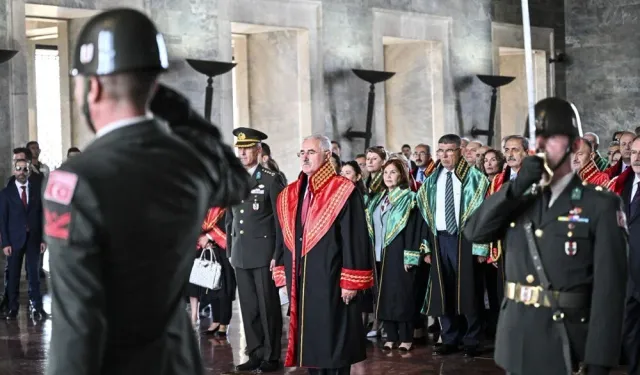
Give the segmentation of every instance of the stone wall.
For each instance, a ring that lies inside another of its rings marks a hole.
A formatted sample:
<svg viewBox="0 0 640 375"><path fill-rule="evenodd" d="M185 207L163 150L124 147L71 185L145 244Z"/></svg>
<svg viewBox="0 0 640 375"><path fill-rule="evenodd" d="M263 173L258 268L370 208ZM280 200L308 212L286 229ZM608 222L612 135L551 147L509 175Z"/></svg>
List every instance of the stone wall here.
<svg viewBox="0 0 640 375"><path fill-rule="evenodd" d="M341 142L346 159L363 150L363 143L358 141L351 144L341 137L349 126L364 131L368 85L353 75L352 68L384 69L381 29L396 32L398 37L408 33L421 40L437 40L443 43L443 108L441 114L443 131L467 134L472 125L483 127L488 116L488 90L473 76L493 73L492 22L520 23L520 0L322 0L116 0L32 0L33 3L90 9L102 9L124 4L144 9L155 21L165 36L171 57L174 61L172 71L162 79L188 95L196 109L203 110L206 78L193 70L183 62L184 57L231 61L231 22L240 22L299 29L308 31L310 87L300 89L309 90L311 126L302 133L324 133ZM23 142L27 132L21 129L27 124L26 89L26 72L23 55L10 67L0 65L0 110L0 131L10 130L11 138L0 137L0 149L5 156L12 144ZM532 25L555 28L556 48L562 50L564 46L564 15L563 0L532 0ZM232 83L231 74L215 79L212 120L220 125L227 140L232 141L231 132L233 126ZM24 0L11 0L0 4L0 45L19 46L24 37L18 37L18 44L9 40L14 32L18 35L24 34L24 9ZM386 142L386 120L384 100L376 100L373 144ZM84 143L90 134L79 130L75 113L73 142ZM558 95L564 94L564 72L560 68L556 71ZM283 144L270 144L274 152L292 154L296 151ZM443 31L440 39L431 39L431 24ZM384 85L379 85L378 98L385 98ZM410 144L428 140L406 139ZM70 36L75 27L70 25ZM11 85L3 84L9 78Z"/></svg>
<svg viewBox="0 0 640 375"><path fill-rule="evenodd" d="M581 112L581 118L584 131L592 131L598 134L604 147L616 130L628 129L633 131L640 123L640 46L638 39L638 31L640 27L640 6L637 1L629 0L603 1L585 0L566 0L565 10L567 15L566 32L567 52L572 62L568 67L567 78L567 94Z"/></svg>

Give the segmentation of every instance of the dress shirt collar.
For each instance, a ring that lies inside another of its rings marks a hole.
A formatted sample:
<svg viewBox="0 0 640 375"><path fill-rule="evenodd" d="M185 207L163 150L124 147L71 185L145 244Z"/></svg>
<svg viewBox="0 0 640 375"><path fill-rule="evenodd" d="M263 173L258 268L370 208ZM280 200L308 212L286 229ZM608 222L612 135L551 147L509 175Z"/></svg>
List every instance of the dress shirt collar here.
<svg viewBox="0 0 640 375"><path fill-rule="evenodd" d="M258 166L258 164L256 164L256 165L247 170L247 171L251 177L252 176L253 176Z"/></svg>
<svg viewBox="0 0 640 375"><path fill-rule="evenodd" d="M151 117L145 115L141 116L134 117L118 120L108 124L96 132L96 138L99 138L118 129L133 125L138 123L152 119Z"/></svg>
<svg viewBox="0 0 640 375"><path fill-rule="evenodd" d="M640 181L640 176L638 174L634 174L635 178L634 176L633 186L637 186L637 185Z"/></svg>
<svg viewBox="0 0 640 375"><path fill-rule="evenodd" d="M21 189L23 185L27 191L29 187L29 183L28 179L27 182L23 184L21 183L16 179L15 178L15 183L19 192L21 193L22 190Z"/></svg>

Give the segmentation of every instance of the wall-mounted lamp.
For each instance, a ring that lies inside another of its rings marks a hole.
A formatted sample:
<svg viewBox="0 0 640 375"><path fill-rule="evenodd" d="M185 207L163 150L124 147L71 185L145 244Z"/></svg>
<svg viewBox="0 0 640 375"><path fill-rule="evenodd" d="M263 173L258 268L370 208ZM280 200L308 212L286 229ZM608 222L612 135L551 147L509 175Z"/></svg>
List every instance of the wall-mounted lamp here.
<svg viewBox="0 0 640 375"><path fill-rule="evenodd" d="M212 102L213 94L213 77L227 73L236 66L236 63L190 59L186 59L187 63L195 70L202 74L206 75L208 78L205 93L205 118L210 121L211 119Z"/></svg>

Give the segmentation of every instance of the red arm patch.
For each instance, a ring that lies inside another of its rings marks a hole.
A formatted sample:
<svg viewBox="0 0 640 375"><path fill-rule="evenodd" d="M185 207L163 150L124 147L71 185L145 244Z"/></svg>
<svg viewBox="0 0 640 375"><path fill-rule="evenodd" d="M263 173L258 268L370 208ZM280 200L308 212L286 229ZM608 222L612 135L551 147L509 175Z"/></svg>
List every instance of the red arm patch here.
<svg viewBox="0 0 640 375"><path fill-rule="evenodd" d="M67 240L69 236L69 226L71 219L71 213L67 212L61 213L53 212L45 208L44 213L45 218L44 231L47 236L64 240Z"/></svg>
<svg viewBox="0 0 640 375"><path fill-rule="evenodd" d="M50 173L44 193L44 199L64 205L69 205L72 200L78 180L78 176L76 174L66 171L56 170Z"/></svg>

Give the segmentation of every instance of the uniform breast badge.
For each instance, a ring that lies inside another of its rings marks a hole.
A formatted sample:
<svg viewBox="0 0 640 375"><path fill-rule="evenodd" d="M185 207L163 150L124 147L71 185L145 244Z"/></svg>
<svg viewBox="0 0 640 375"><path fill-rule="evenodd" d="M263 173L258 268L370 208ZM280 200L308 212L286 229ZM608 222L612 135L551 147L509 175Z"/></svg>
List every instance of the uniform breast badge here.
<svg viewBox="0 0 640 375"><path fill-rule="evenodd" d="M572 256L576 255L577 251L577 243L574 241L568 241L566 242L565 243L565 252L568 256Z"/></svg>
<svg viewBox="0 0 640 375"><path fill-rule="evenodd" d="M252 205L254 211L258 211L259 209L259 204L256 199L255 201L254 199L253 205L253 207Z"/></svg>

